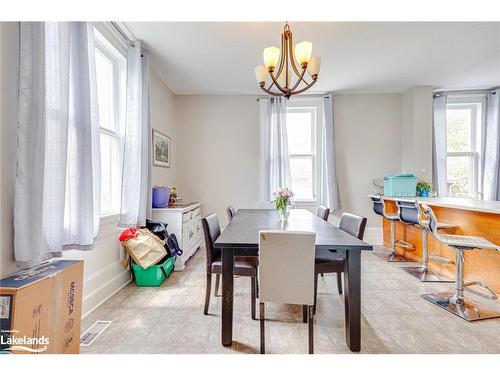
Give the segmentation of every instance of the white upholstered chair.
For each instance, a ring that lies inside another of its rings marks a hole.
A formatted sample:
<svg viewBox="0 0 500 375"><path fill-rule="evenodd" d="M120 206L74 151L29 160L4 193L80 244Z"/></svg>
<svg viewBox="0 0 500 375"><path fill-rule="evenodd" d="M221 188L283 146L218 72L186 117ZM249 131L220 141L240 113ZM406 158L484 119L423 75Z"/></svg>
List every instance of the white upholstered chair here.
<svg viewBox="0 0 500 375"><path fill-rule="evenodd" d="M313 316L314 294L315 250L316 233L311 232L267 230L259 232L259 270L258 274L260 289L260 336L261 354L265 353L265 303L280 303L304 305L308 306L309 324L309 353L313 354Z"/></svg>

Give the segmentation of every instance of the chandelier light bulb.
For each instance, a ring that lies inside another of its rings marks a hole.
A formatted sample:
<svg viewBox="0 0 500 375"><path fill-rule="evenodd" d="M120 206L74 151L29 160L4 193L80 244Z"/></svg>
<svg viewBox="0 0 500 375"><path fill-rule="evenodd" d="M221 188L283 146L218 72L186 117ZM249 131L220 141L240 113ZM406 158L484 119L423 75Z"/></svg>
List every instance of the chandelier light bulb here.
<svg viewBox="0 0 500 375"><path fill-rule="evenodd" d="M264 49L263 54L264 63L267 69L273 69L277 66L280 56L280 49L276 47L272 46L273 47L268 47Z"/></svg>
<svg viewBox="0 0 500 375"><path fill-rule="evenodd" d="M312 53L312 43L308 41L302 41L304 42L297 43L295 46L295 57L298 63L302 65L307 64L310 60Z"/></svg>
<svg viewBox="0 0 500 375"><path fill-rule="evenodd" d="M260 65L255 68L255 75L258 83L265 83L268 77L268 70L265 65Z"/></svg>
<svg viewBox="0 0 500 375"><path fill-rule="evenodd" d="M318 57L315 56L310 58L307 68L307 70L310 76L314 78L315 75L316 77L319 73L321 64L321 59Z"/></svg>

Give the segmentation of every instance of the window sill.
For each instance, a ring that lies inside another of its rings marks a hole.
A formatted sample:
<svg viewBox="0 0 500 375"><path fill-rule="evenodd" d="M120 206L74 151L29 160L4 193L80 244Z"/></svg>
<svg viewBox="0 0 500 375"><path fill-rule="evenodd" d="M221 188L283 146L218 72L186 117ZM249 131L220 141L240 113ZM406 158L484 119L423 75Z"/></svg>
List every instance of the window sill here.
<svg viewBox="0 0 500 375"><path fill-rule="evenodd" d="M294 207L300 208L301 207L306 207L319 206L319 202L317 201L295 201L294 203Z"/></svg>
<svg viewBox="0 0 500 375"><path fill-rule="evenodd" d="M100 221L101 225L104 224L104 225L109 224L117 223L119 219L119 213L107 213L100 216Z"/></svg>

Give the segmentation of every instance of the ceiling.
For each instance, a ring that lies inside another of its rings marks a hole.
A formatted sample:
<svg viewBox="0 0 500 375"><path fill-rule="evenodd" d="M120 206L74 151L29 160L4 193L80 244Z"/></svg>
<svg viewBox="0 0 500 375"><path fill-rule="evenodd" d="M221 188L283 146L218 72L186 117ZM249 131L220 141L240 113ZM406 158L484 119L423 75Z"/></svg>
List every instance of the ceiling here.
<svg viewBox="0 0 500 375"><path fill-rule="evenodd" d="M313 43L313 55L321 56L322 66L314 92L332 91L368 93L399 93L413 86L428 85L448 89L485 88L500 85L500 23L435 23L315 22L290 22L295 43L306 39ZM152 68L176 95L209 95L254 94L261 93L254 76L254 67L262 63L262 48L272 45L279 46L283 23L268 22L126 22L126 26L138 39L143 40L150 52Z"/></svg>

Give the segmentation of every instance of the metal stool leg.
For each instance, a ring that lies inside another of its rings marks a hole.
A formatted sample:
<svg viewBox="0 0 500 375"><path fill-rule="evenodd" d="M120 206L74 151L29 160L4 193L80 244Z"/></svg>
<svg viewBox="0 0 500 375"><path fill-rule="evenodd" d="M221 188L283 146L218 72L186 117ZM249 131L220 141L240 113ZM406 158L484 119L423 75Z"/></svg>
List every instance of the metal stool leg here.
<svg viewBox="0 0 500 375"><path fill-rule="evenodd" d="M428 252L428 232L425 228L421 227L422 245L422 263L420 267L407 267L403 268L406 272L420 280L422 282L452 282L454 281L443 276L438 275L434 273L430 270L428 268L429 257Z"/></svg>
<svg viewBox="0 0 500 375"><path fill-rule="evenodd" d="M455 286L455 292L446 292L427 294L422 295L423 298L440 307L468 321L473 321L491 318L500 317L500 311L491 310L483 307L477 302L465 297L464 294L464 280L463 276L464 272L464 258L463 251L467 249L460 248L456 248L456 263Z"/></svg>
<svg viewBox="0 0 500 375"><path fill-rule="evenodd" d="M389 252L383 251L385 252L381 252L375 253L375 254L389 262L407 262L409 261L398 254L397 253L395 249L395 222L394 220L390 220L390 243Z"/></svg>

